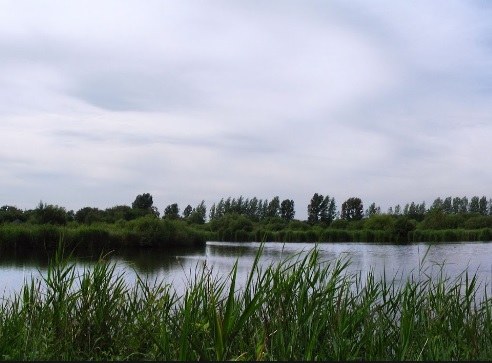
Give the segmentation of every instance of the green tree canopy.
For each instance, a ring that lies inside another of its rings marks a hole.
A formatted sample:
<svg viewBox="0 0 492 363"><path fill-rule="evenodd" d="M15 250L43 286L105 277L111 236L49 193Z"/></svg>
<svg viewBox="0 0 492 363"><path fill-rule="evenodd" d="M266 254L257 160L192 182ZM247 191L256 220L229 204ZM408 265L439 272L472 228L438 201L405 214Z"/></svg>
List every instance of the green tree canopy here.
<svg viewBox="0 0 492 363"><path fill-rule="evenodd" d="M34 222L41 224L54 224L65 225L67 222L68 216L65 208L57 205L50 205L46 204L41 201L37 207L34 211Z"/></svg>
<svg viewBox="0 0 492 363"><path fill-rule="evenodd" d="M153 204L153 199L151 194L147 193L142 193L144 194L137 195L137 196L132 204L132 208L137 209L149 210L152 208Z"/></svg>
<svg viewBox="0 0 492 363"><path fill-rule="evenodd" d="M170 219L179 219L179 208L177 203L174 203L167 206L164 211L164 215L163 218Z"/></svg>
<svg viewBox="0 0 492 363"><path fill-rule="evenodd" d="M352 220L361 220L363 217L363 205L361 199L357 197L352 197L348 199L342 204L341 218L349 221Z"/></svg>
<svg viewBox="0 0 492 363"><path fill-rule="evenodd" d="M193 207L192 209L191 205L187 205L183 211L183 217L186 219L188 219L192 213L193 211Z"/></svg>
<svg viewBox="0 0 492 363"><path fill-rule="evenodd" d="M283 200L280 206L280 214L282 219L286 221L290 221L293 220L295 215L294 202L293 200L286 199L284 200Z"/></svg>
<svg viewBox="0 0 492 363"><path fill-rule="evenodd" d="M328 196L324 197L321 194L315 193L312 198L308 206L308 222L313 223L323 222L329 224L333 221L336 215L336 207L334 199Z"/></svg>
<svg viewBox="0 0 492 363"><path fill-rule="evenodd" d="M192 210L191 214L190 212L189 220L191 223L200 224L204 224L206 220L206 210L205 201L203 200L193 209Z"/></svg>

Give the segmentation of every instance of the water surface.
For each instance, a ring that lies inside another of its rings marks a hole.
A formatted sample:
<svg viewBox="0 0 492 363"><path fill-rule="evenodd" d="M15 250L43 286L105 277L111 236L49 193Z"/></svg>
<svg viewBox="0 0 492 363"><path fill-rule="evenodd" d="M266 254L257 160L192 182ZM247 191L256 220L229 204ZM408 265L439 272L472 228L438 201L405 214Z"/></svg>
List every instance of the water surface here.
<svg viewBox="0 0 492 363"><path fill-rule="evenodd" d="M492 242L464 242L431 244L427 243L403 245L364 243L266 243L260 261L263 266L276 262L286 257L306 253L316 245L320 253L321 260L329 262L338 259L350 259L349 272L359 272L363 275L372 270L378 277L384 275L397 281L403 281L410 276L417 278L425 274L439 274L443 270L449 277L455 277L466 270L472 274L476 273L483 286L492 282ZM123 273L127 281L131 284L136 280L136 274L154 280L172 284L178 293L182 293L197 269L205 266L221 276L226 276L238 260L238 284L244 284L261 243L245 243L207 242L206 246L197 248L160 250L152 249L128 249L115 251L103 256L100 252L88 252L75 254L77 270L81 272L84 268L88 268L99 258L108 259L115 263L118 273ZM34 251L4 252L0 255L0 296L8 296L20 290L24 281L32 276L38 278L46 274L49 258L44 252ZM492 291L489 286L487 291Z"/></svg>

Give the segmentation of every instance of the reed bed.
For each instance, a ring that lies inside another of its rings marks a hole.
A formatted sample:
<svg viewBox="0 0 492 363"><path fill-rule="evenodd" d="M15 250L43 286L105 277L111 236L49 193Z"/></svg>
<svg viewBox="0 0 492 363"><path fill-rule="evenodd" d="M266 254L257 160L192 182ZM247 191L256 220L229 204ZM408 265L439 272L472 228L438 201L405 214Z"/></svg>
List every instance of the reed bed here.
<svg viewBox="0 0 492 363"><path fill-rule="evenodd" d="M406 232L401 236L389 230L357 229L352 230L348 229L324 228L315 226L307 230L296 230L286 229L277 231L264 228L260 228L253 231L237 230L228 230L216 232L213 236L214 240L229 242L252 242L257 241L280 242L347 242L402 243L427 242L439 243L462 241L468 241L472 242L481 241L492 241L492 228L470 229L449 229L435 230L417 229Z"/></svg>
<svg viewBox="0 0 492 363"><path fill-rule="evenodd" d="M75 264L58 252L52 260L44 277L26 282L21 292L11 298L3 299L0 308L0 358L16 360L492 360L492 302L476 277L465 272L456 278L448 278L443 271L436 277L430 277L423 268L416 277L401 284L392 279L378 278L372 273L365 275L347 273L348 260L321 261L316 248L267 266L260 263L261 247L245 283L239 288L237 281L237 263L226 277L218 274L210 266L198 265L189 280L186 292L179 297L171 286L138 278L134 285L129 286L122 275L116 273L115 266L104 259L80 273L76 273Z"/></svg>
<svg viewBox="0 0 492 363"><path fill-rule="evenodd" d="M118 223L98 223L91 225L83 225L75 224L63 226L48 224L31 224L27 223L15 224L0 224L0 249L46 249L55 250L60 239L62 239L67 248L80 248L84 249L93 248L128 247L169 247L204 246L207 239L214 236L209 232L197 229L181 221L161 220L148 216L130 221L122 221Z"/></svg>

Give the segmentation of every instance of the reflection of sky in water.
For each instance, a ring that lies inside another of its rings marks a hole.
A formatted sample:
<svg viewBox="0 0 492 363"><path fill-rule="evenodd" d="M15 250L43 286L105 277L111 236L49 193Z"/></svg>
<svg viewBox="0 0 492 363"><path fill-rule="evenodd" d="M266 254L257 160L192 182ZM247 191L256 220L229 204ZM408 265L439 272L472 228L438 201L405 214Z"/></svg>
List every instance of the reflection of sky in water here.
<svg viewBox="0 0 492 363"><path fill-rule="evenodd" d="M326 243L317 245L321 261L334 262L337 258L350 259L349 273L361 272L364 276L368 271L373 271L377 279L385 273L388 278L400 281L411 275L418 279L419 273L435 276L439 273L441 264L448 276L455 277L468 268L470 275L476 272L482 284L492 282L492 243L451 243L435 245L423 244L401 245L357 243ZM116 271L124 274L125 279L129 284L133 284L137 273L142 277L171 284L180 295L189 282L193 280L196 271L200 271L203 266L219 276L226 277L231 270L234 263L238 260L238 269L237 284L244 284L252 267L260 243L233 243L209 242L205 248L167 251L144 249L114 252L110 258L116 265ZM31 275L39 278L39 274L46 274L47 259L36 259L36 256L22 256L2 256L0 263L0 290L4 297L19 289L25 279L29 280ZM300 253L301 257L315 246L310 243L266 243L259 264L264 267L281 259ZM79 273L91 265L95 259L87 256L79 257L76 268Z"/></svg>

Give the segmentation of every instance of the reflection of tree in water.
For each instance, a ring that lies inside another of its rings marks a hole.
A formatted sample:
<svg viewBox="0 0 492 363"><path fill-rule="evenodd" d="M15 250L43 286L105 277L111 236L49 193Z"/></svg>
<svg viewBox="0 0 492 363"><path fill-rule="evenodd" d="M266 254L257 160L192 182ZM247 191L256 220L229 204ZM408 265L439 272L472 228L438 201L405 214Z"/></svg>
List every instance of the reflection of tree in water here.
<svg viewBox="0 0 492 363"><path fill-rule="evenodd" d="M50 256L46 251L40 250L25 249L21 250L11 249L2 249L0 252L0 268L20 268L24 267L35 268L43 268L47 267L49 262Z"/></svg>
<svg viewBox="0 0 492 363"><path fill-rule="evenodd" d="M110 256L111 260L118 262L122 262L130 267L134 268L137 273L142 274L154 274L160 272L168 272L174 270L180 263L179 256L205 256L205 246L202 247L170 248L161 249L143 248L128 248L115 250Z"/></svg>
<svg viewBox="0 0 492 363"><path fill-rule="evenodd" d="M71 259L79 265L92 264L101 259L123 264L134 268L138 273L151 274L161 271L168 271L176 267L180 263L177 257L181 255L191 256L196 255L201 256L205 256L205 246L203 247L169 248L164 249L148 248L138 248L102 249L97 248L80 250L65 251L65 257L71 256ZM54 256L54 251L26 249L10 249L6 250L0 250L0 268L38 268L42 269L47 268L49 262Z"/></svg>
<svg viewBox="0 0 492 363"><path fill-rule="evenodd" d="M244 255L248 255L255 254L257 250L256 248L252 248L249 246L239 246L236 244L230 246L223 244L220 245L207 245L206 250L207 257L208 256L233 257L239 257Z"/></svg>

